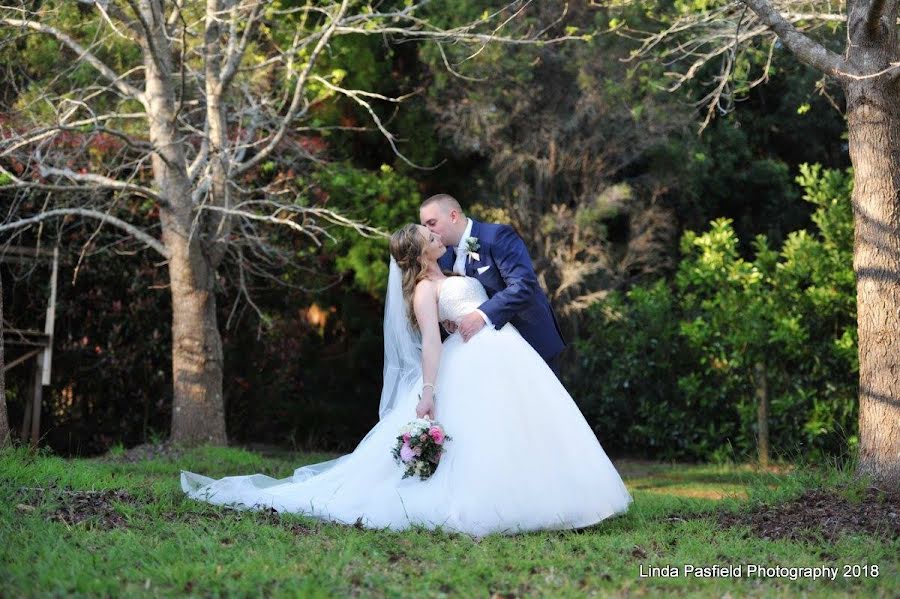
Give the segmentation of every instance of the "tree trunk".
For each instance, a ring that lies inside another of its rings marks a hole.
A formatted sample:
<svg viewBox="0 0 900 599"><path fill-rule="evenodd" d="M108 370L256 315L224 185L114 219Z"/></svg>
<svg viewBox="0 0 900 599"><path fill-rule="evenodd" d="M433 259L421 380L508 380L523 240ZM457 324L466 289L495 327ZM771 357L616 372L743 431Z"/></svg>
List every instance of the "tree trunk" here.
<svg viewBox="0 0 900 599"><path fill-rule="evenodd" d="M196 239L189 240L177 231L168 230L165 234L167 248L172 252L169 263L169 269L173 315L172 326L173 351L172 356L174 395L171 438L175 443L190 444L207 443L222 445L227 443L222 389L223 367L223 352L216 316L216 302L214 288L214 273L206 262Z"/></svg>
<svg viewBox="0 0 900 599"><path fill-rule="evenodd" d="M155 149L152 158L154 180L163 200L160 210L163 241L169 253L169 272L172 303L172 342L173 402L171 438L173 442L185 444L209 443L219 445L227 444L222 390L223 364L222 346L216 318L215 284L216 272L203 249L202 234L194 230L194 208L192 204L192 187L176 123L175 83L171 46L153 0L142 0L140 5L144 18L150 25L147 39L143 40L146 76L146 98L150 137Z"/></svg>
<svg viewBox="0 0 900 599"><path fill-rule="evenodd" d="M900 489L900 92L897 82L882 78L853 81L846 86L850 152L855 171L853 201L855 223L854 268L857 280L860 379L859 398L859 473L872 476L877 485L888 488ZM871 67L885 63L887 50L857 41L853 45L858 61Z"/></svg>
<svg viewBox="0 0 900 599"><path fill-rule="evenodd" d="M8 443L10 439L10 433L6 402L5 381L5 360L3 334L4 334L3 317L3 294L2 273L0 273L0 448Z"/></svg>
<svg viewBox="0 0 900 599"><path fill-rule="evenodd" d="M769 437L768 414L768 387L767 370L765 364L761 362L754 365L754 381L757 403L757 435L758 457L759 465L764 468L768 466L769 462Z"/></svg>

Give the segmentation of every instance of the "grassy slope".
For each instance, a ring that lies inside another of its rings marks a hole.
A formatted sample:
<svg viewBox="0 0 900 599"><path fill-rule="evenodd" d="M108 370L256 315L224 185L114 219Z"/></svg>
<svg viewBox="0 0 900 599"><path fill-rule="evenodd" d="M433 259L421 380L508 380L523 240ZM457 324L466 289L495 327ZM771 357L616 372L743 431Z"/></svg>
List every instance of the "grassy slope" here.
<svg viewBox="0 0 900 599"><path fill-rule="evenodd" d="M263 456L243 450L201 448L176 457L131 463L113 460L67 460L19 449L0 451L0 596L74 595L153 596L191 595L390 596L488 596L492 594L560 597L642 595L716 596L731 595L895 596L900 588L898 565L900 542L860 536L843 537L837 542L765 541L743 528L720 529L714 516L690 517L716 508L747 509L749 505L787 500L808 487L846 483L847 476L835 470L811 474L756 474L747 467L673 465L626 462L619 466L636 500L629 513L582 532L547 532L514 537L489 537L478 542L464 536L420 531L397 533L351 529L295 516L230 511L186 500L179 491L178 470L187 469L217 477L231 474L261 472L277 477L288 477L296 466L326 458L318 454ZM639 565L759 564L767 566L879 564L879 578L826 580L638 578ZM96 518L73 524L47 519L61 504L64 487L80 490L126 489L135 499L113 505L126 524L112 529ZM21 488L50 488L42 493Z"/></svg>

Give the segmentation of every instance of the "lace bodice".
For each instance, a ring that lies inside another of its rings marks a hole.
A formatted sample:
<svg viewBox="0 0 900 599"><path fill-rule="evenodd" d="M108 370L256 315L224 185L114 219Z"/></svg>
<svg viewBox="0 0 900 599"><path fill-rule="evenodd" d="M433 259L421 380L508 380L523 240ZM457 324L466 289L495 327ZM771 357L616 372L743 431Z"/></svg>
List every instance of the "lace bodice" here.
<svg viewBox="0 0 900 599"><path fill-rule="evenodd" d="M477 279L471 277L451 276L442 284L438 301L439 320L446 320L457 321L477 308L488 299L485 289Z"/></svg>

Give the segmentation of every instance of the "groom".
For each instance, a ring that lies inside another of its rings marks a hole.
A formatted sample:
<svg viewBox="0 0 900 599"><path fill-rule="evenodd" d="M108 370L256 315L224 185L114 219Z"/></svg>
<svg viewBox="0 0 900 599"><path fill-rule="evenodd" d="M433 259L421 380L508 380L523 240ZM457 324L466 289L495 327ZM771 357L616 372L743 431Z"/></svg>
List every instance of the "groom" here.
<svg viewBox="0 0 900 599"><path fill-rule="evenodd" d="M459 322L458 329L464 341L468 341L486 325L500 329L508 322L512 323L523 337L541 356L559 377L559 356L565 345L557 321L547 298L539 284L524 242L510 225L482 223L466 217L458 201L448 194L437 194L424 201L420 208L420 223L441 237L448 250L438 261L442 269L477 278L485 288L489 299ZM451 322L447 330L453 331Z"/></svg>

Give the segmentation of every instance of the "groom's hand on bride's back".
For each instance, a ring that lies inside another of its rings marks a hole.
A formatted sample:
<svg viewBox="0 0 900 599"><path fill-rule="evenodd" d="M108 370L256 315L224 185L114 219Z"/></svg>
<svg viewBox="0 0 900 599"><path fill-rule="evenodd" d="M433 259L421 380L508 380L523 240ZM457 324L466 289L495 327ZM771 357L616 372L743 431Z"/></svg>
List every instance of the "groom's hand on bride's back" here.
<svg viewBox="0 0 900 599"><path fill-rule="evenodd" d="M484 327L485 321L480 312L475 311L465 316L460 322L458 329L464 341L467 342Z"/></svg>

